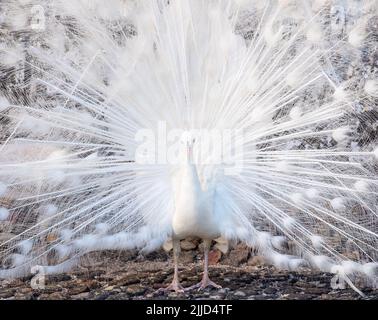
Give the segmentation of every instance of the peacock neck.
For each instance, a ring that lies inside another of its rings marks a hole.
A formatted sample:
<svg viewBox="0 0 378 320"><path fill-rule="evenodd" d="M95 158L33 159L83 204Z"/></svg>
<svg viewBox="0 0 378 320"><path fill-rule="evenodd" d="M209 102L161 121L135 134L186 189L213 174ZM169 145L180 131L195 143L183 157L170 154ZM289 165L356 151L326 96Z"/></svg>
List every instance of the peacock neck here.
<svg viewBox="0 0 378 320"><path fill-rule="evenodd" d="M186 147L186 164L193 164L194 162L193 150L193 146L188 144Z"/></svg>
<svg viewBox="0 0 378 320"><path fill-rule="evenodd" d="M193 146L191 145L187 145L187 152L186 161L184 165L184 176L183 183L187 185L188 188L192 187L195 191L199 192L201 191L201 187L199 178L197 168L194 162L193 151Z"/></svg>
<svg viewBox="0 0 378 320"><path fill-rule="evenodd" d="M196 193L200 193L201 191L201 186L200 182L196 165L192 163L186 163L184 166L184 172L182 182L182 187L188 191L191 191Z"/></svg>

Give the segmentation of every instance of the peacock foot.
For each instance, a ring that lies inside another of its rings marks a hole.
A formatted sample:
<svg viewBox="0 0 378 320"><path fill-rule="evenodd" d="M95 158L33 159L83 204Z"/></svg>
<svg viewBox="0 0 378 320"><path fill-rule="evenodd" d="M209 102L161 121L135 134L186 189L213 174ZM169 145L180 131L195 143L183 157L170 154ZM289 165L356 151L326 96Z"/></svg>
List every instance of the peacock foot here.
<svg viewBox="0 0 378 320"><path fill-rule="evenodd" d="M161 288L155 291L154 293L157 294L165 294L170 292L173 291L177 293L184 293L184 287L177 281L173 281L170 285L164 288Z"/></svg>
<svg viewBox="0 0 378 320"><path fill-rule="evenodd" d="M189 291L191 290L198 289L198 291L203 290L209 287L211 287L216 289L220 289L223 287L215 283L208 278L203 278L200 282L196 284L185 289L185 291Z"/></svg>

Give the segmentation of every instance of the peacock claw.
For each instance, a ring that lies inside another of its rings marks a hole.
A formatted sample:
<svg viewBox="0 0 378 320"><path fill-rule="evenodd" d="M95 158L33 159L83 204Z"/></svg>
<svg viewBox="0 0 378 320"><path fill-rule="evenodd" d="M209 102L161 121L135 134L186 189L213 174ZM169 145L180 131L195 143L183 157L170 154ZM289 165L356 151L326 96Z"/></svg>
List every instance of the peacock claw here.
<svg viewBox="0 0 378 320"><path fill-rule="evenodd" d="M164 288L161 288L155 291L154 293L157 294L165 294L169 292L173 291L177 293L184 293L185 291L184 287L179 283L177 282L172 282L170 285Z"/></svg>
<svg viewBox="0 0 378 320"><path fill-rule="evenodd" d="M216 289L220 289L223 287L215 283L209 279L203 279L198 283L185 289L185 291L190 291L196 289L199 291L203 290L209 287L211 287Z"/></svg>

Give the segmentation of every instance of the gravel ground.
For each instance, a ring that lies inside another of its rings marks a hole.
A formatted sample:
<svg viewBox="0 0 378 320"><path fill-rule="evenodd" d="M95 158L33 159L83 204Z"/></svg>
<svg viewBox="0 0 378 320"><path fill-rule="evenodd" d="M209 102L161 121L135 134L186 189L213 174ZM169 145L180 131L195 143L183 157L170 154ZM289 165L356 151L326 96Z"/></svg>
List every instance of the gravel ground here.
<svg viewBox="0 0 378 320"><path fill-rule="evenodd" d="M36 290L31 288L31 278L19 280L4 280L0 282L0 299L35 299L39 300L52 299L57 300L64 299L81 300L85 299L102 300L145 299L211 299L292 300L306 300L361 299L378 299L378 290L362 289L366 296L363 298L349 288L342 290L333 290L330 286L332 275L310 271L292 272L279 271L272 267L266 266L250 266L246 265L237 267L226 265L218 265L210 267L211 276L212 280L221 285L222 289L213 289L202 291L193 291L182 294L171 293L167 295L154 294L157 289L168 284L172 278L172 267L169 261L153 261L143 260L125 261L114 259L95 264L91 263L89 267L82 266L71 273L46 277L45 288ZM180 277L184 286L189 286L200 281L202 268L200 263L191 263L180 266Z"/></svg>

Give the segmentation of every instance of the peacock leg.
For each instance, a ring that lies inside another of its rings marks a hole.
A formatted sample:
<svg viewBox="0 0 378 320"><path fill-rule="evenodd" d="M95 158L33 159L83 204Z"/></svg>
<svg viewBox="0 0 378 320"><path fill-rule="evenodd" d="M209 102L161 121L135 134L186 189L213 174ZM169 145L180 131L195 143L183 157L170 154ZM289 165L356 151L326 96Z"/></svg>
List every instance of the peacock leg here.
<svg viewBox="0 0 378 320"><path fill-rule="evenodd" d="M199 283L185 289L185 290L189 290L196 289L200 290L204 289L208 287L213 287L217 289L223 288L221 286L217 284L210 280L208 272L208 257L209 251L211 244L211 240L204 239L203 243L204 249L204 271L202 280Z"/></svg>
<svg viewBox="0 0 378 320"><path fill-rule="evenodd" d="M173 291L180 293L184 293L184 289L183 287L180 283L178 275L178 262L180 251L180 240L173 239L173 253L174 269L174 273L172 282L169 286L165 288L161 288L156 291L156 293L164 293L168 292Z"/></svg>

